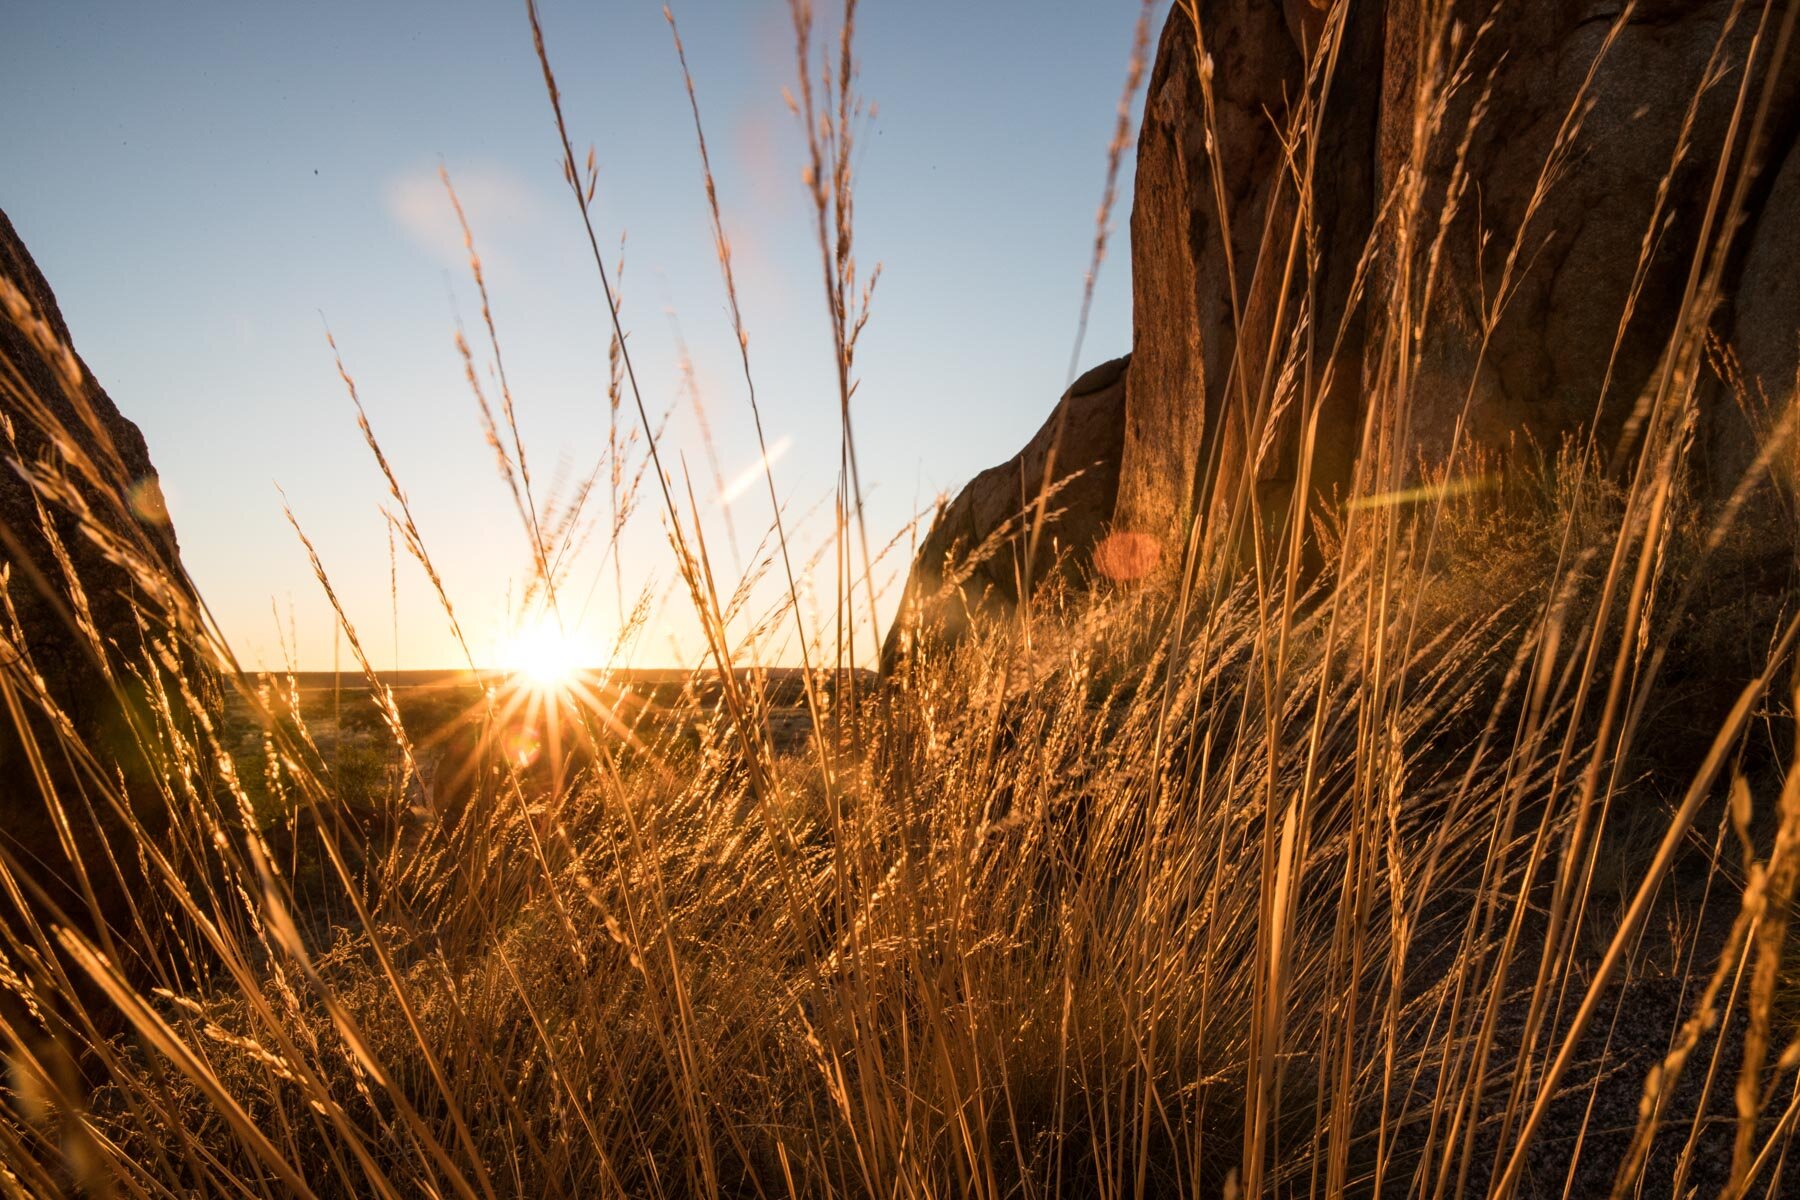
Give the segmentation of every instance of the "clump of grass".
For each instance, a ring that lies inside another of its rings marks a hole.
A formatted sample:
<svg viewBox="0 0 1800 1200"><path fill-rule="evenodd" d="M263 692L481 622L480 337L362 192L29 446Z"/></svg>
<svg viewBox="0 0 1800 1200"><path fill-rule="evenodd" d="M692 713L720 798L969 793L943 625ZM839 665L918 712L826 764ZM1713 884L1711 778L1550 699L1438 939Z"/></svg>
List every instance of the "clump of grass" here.
<svg viewBox="0 0 1800 1200"><path fill-rule="evenodd" d="M708 714L692 735L604 685L528 696L496 683L453 716L405 710L337 609L368 694L352 721L357 748L382 745L382 776L317 734L291 680L249 684L197 605L168 605L143 752L163 768L167 829L136 822L124 847L148 885L127 929L32 904L20 864L0 857L15 909L0 926L0 1037L10 1066L0 1127L0 1186L25 1194L568 1195L1495 1195L1677 1192L1704 1173L1729 1195L1777 1194L1799 1106L1785 942L1800 850L1791 738L1794 619L1781 599L1724 616L1745 653L1699 729L1707 583L1741 559L1732 523L1693 501L1686 456L1699 372L1670 369L1649 400L1633 471L1615 472L1588 443L1503 472L1469 452L1422 470L1406 459L1404 386L1426 300L1404 279L1371 296L1394 342L1376 348L1363 470L1345 501L1268 521L1233 463L1172 577L1075 595L1058 581L953 647L928 641L884 682L854 673L878 597L851 431L855 348L873 284L854 268L855 2L820 68L810 5L794 0L798 96L837 373L836 589L829 617L803 611L800 561L774 487L760 571L779 563L787 591L771 614L748 615L750 585L718 575L693 498L665 468L591 212L596 180L578 166L536 8L530 14L571 186L613 320L612 410L633 412L680 579L706 634ZM559 506L535 492L484 284L483 321L498 410L476 351L458 335L485 432L522 522L537 602L554 612L595 474ZM784 749L758 647L792 625L811 737ZM697 144L747 395L761 435L748 333L692 77ZM390 490L390 528L457 614L360 399L362 432ZM179 665L220 660L260 736L247 754ZM618 431L609 436L609 553L636 500ZM1311 335L1299 311L1268 344L1290 349L1244 394L1273 396ZM527 709L559 730L543 766L520 757L507 735ZM1447 61L1422 74L1420 139L1453 135L1430 124L1458 71ZM55 702L12 657L0 671L9 699L56 719ZM1705 333L1703 295L1672 336L1670 362L1698 362ZM148 598L174 595L160 558L123 549ZM86 795L129 815L131 797L95 762ZM381 823L342 821L350 789L380 798ZM1304 240L1310 216L1302 194L1269 238ZM449 728L467 769L434 770L434 736ZM1376 236L1429 238L1432 222L1414 211ZM1035 539L1044 498L1024 497L1012 528Z"/></svg>

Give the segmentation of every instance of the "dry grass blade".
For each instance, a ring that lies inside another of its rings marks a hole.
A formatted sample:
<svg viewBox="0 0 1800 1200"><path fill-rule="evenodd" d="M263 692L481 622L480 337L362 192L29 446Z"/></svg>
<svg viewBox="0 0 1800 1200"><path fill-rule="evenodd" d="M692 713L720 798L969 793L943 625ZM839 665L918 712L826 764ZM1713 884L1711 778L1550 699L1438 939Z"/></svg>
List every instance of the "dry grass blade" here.
<svg viewBox="0 0 1800 1200"><path fill-rule="evenodd" d="M857 0L820 22L808 0L789 0L807 210L831 335L835 485L811 512L782 502L774 465L796 430L767 437L735 252L683 32L664 10L681 79L769 516L747 557L666 436L683 380L658 402L621 319L621 273L596 232L597 154L578 160L537 4L525 10L569 189L608 311L606 449L593 471L533 475L482 258L445 171L486 333L454 348L531 565L522 607L578 623L610 570L619 632L604 669L537 684L477 667L469 626L335 340L327 341L385 495L389 617L400 653L400 551L418 563L468 670L425 699L374 665L346 589L290 512L358 686L243 674L177 566L131 525L89 423L0 369L8 449L40 529L0 529L0 702L25 783L45 800L41 862L0 846L1 1193L130 1195L1147 1197L1454 1196L1787 1194L1800 1109L1791 910L1800 886L1800 776L1792 691L1800 618L1757 520L1800 511L1778 488L1800 416L1764 409L1749 473L1702 495L1699 413L1713 387L1747 387L1715 325L1775 110L1761 67L1790 58L1798 3L1726 5L1757 70L1715 46L1702 95L1676 98L1670 177L1701 142L1713 104L1727 149L1701 184L1646 193L1612 359L1631 349L1671 214L1694 212L1693 256L1668 268L1683 299L1619 446L1574 441L1526 467L1471 448L1487 358L1539 270L1544 212L1607 124L1592 117L1641 6L1607 12L1567 74L1578 103L1547 116L1521 227L1488 229L1479 163L1499 89L1488 37L1447 0L1418 5L1416 73L1392 84L1394 175L1366 245L1334 247L1347 313L1323 303L1332 103L1351 41L1349 4L1289 4L1308 62L1267 127L1264 199L1250 204L1222 158L1233 113L1218 6L1181 0L1173 25L1206 150L1187 178L1217 237L1230 351L1208 365L1211 431L1167 575L1089 589L1029 576L1042 528L1067 501L1053 464L942 565L943 599L975 614L961 642L925 638L896 679L862 673L893 540L870 537L852 410L875 273L857 265L856 158L870 114L857 87ZM88 738L46 675L57 648L28 630L33 588L128 712L118 739ZM1151 4L1139 6L1074 341L1078 363L1149 54ZM17 288L0 279L0 312L45 359L57 388L85 388L78 361ZM654 472L668 554L629 604L625 577L646 472ZM1469 379L1426 370L1445 295L1471 292ZM90 551L131 579L133 642L106 631L82 565ZM1029 622L984 613L978 584L1023 545ZM695 671L634 674L644 643L678 620L696 632ZM1314 473L1330 436L1359 446L1347 495L1325 497ZM1450 414L1448 461L1419 462L1414 425L1426 400ZM1354 380L1361 424L1331 431L1320 414ZM1492 275L1458 278L1459 238L1472 229ZM231 704L214 707L200 664L225 663ZM561 599L583 570L594 580L580 610ZM783 638L799 670L765 661Z"/></svg>

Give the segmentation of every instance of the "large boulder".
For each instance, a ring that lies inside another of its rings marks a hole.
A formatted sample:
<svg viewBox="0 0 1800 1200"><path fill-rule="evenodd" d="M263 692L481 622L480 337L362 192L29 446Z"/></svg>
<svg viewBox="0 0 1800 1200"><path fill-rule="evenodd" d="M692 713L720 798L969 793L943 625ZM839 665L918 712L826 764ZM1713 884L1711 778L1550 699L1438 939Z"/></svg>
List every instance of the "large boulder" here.
<svg viewBox="0 0 1800 1200"><path fill-rule="evenodd" d="M1800 36L1782 37L1790 6L1776 0L1198 0L1172 6L1150 80L1139 141L1132 230L1133 348L1126 376L1116 504L1100 521L1168 566L1194 546L1232 553L1353 489L1406 488L1452 459L1494 469L1586 439L1600 461L1622 472L1641 443L1647 398L1665 378L1691 384L1702 467L1714 489L1728 491L1793 404L1800 327Z"/></svg>
<svg viewBox="0 0 1800 1200"><path fill-rule="evenodd" d="M1800 70L1770 58L1781 6L1728 0L1643 0L1633 7L1577 0L1403 0L1335 6L1326 20L1308 0L1201 0L1193 17L1177 5L1163 37L1141 134L1133 229L1134 345L1118 523L1159 538L1184 537L1192 520L1255 507L1264 522L1281 517L1302 469L1317 493L1349 484L1371 396L1395 410L1381 414L1393 464L1405 472L1473 448L1503 463L1522 448L1554 449L1566 436L1594 437L1604 459L1620 449L1680 323L1696 259L1720 229L1706 220L1723 162L1727 195L1745 160L1746 118L1732 125L1745 75L1750 112L1766 97L1768 116L1746 180L1752 222L1769 197L1755 164L1783 159L1800 117ZM1772 314L1797 262L1776 244L1790 225L1764 222L1754 252L1730 260L1722 290L1760 262L1758 311ZM1792 349L1791 321L1757 348L1769 371Z"/></svg>
<svg viewBox="0 0 1800 1200"><path fill-rule="evenodd" d="M959 637L980 615L1013 610L1028 576L1034 585L1054 573L1084 572L1111 519L1118 483L1127 358L1120 358L1095 367L1077 379L1027 445L1009 461L980 473L949 504L942 506L918 548L897 617L883 648L883 670L891 669L918 636ZM1035 556L1026 570L1041 494L1045 497Z"/></svg>
<svg viewBox="0 0 1800 1200"><path fill-rule="evenodd" d="M122 414L72 348L69 331L49 285L6 215L0 212L0 555L10 613L0 624L0 669L19 718L0 716L0 848L17 871L56 908L79 921L98 914L117 932L129 909L127 880L138 862L126 816L104 797L123 778L133 826L153 832L166 824L155 746L158 724L146 695L174 663L203 696L212 690L207 666L197 664L182 631L194 628L195 606L144 437ZM191 716L180 696L162 711L180 721Z"/></svg>

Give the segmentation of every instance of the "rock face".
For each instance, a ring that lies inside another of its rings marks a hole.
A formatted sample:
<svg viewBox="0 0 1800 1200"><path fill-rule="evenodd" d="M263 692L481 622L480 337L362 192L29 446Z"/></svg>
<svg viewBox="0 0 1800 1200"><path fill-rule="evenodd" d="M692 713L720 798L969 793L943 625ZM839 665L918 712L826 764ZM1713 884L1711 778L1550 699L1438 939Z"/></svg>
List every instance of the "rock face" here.
<svg viewBox="0 0 1800 1200"><path fill-rule="evenodd" d="M1564 436L1593 434L1604 454L1617 448L1673 337L1696 261L1719 231L1706 217L1722 162L1725 194L1742 175L1757 247L1727 262L1721 281L1728 296L1741 277L1754 311L1773 313L1798 261L1778 243L1792 223L1756 220L1770 201L1767 172L1744 171L1747 117L1733 134L1733 111L1768 104L1757 156L1780 165L1800 119L1800 69L1771 59L1782 7L1725 0L1648 0L1633 7L1573 0L1404 0L1335 6L1307 32L1308 7L1251 0L1202 0L1197 24L1177 7L1164 34L1141 137L1133 228L1134 344L1118 522L1160 537L1179 536L1189 519L1241 506L1252 482L1265 521L1285 508L1299 470L1301 432L1316 418L1309 475L1318 492L1348 484L1369 403L1406 407L1397 459L1440 461L1473 445L1505 458L1524 443L1553 449ZM1794 344L1791 318L1757 344L1758 371L1779 373ZM1271 169L1285 152L1300 168Z"/></svg>
<svg viewBox="0 0 1800 1200"><path fill-rule="evenodd" d="M161 637L191 598L144 438L117 408L70 347L69 333L51 290L8 218L0 212L0 509L0 558L9 573L7 588L18 625L0 624L0 648L9 680L26 712L33 712L31 676L35 675L103 771L124 773L141 819L155 829L162 809L127 717L142 690L145 637ZM78 918L89 910L79 876L59 835L18 729L10 718L0 717L0 845L56 905ZM25 724L43 751L53 787L72 808L70 832L93 894L109 922L122 912L124 887L101 839L122 838L121 821L96 797L93 819L75 799L77 777L47 721L34 714Z"/></svg>
<svg viewBox="0 0 1800 1200"><path fill-rule="evenodd" d="M1040 492L1047 484L1062 483L1048 498L1031 579L1039 582L1060 565L1082 570L1110 521L1117 489L1123 422L1126 357L1096 367L1077 379L1036 434L1013 459L981 473L941 510L919 547L904 593L902 609L883 647L883 669L891 669L917 631L954 638L982 613L1010 610L1018 601L1029 532Z"/></svg>
<svg viewBox="0 0 1800 1200"><path fill-rule="evenodd" d="M1314 471L1347 482L1358 378L1353 370L1320 379L1326 360L1360 355L1363 320L1346 304L1375 208L1373 140L1379 91L1368 77L1341 74L1328 91L1315 171L1332 182L1313 197L1315 241L1309 247L1295 235L1296 193L1285 171L1278 125L1296 121L1307 98L1308 61L1302 44L1316 45L1321 15L1307 0L1215 0L1202 4L1199 28L1177 5L1164 30L1147 93L1139 144L1132 228L1133 349L1117 523L1170 548L1174 562L1200 494L1251 485L1279 497L1294 486L1294 421L1281 428L1285 446L1252 447L1249 431L1267 426L1266 413L1304 384L1321 396L1321 448L1329 459ZM1295 320L1294 255L1315 254L1313 354L1287 364L1274 333ZM1379 56L1381 24L1376 6L1360 4L1344 32L1345 51L1365 59ZM1295 369L1284 396L1274 386L1286 366Z"/></svg>
<svg viewBox="0 0 1800 1200"><path fill-rule="evenodd" d="M1741 363L1746 406L1733 402L1732 368L1697 385L1700 465L1727 489L1792 403L1800 357L1800 42L1788 4L1770 0L1198 0L1172 7L1145 99L1132 222L1133 333L1112 527L1175 563L1197 527L1203 541L1281 528L1298 494L1325 505L1352 486L1403 487L1423 469L1470 451L1502 467L1520 453L1553 452L1566 437L1591 438L1601 460L1621 470L1638 442L1646 398L1662 379L1710 374L1721 356L1698 351L1707 337Z"/></svg>
<svg viewBox="0 0 1800 1200"><path fill-rule="evenodd" d="M1738 357L1747 420L1741 426L1726 424L1714 436L1715 466L1726 479L1735 478L1753 457L1763 439L1794 411L1797 375L1800 371L1800 223L1800 146L1797 142L1773 168L1772 182L1746 245L1743 272L1731 300L1729 340ZM1793 440L1776 465L1776 473L1791 489L1800 484L1800 455Z"/></svg>
<svg viewBox="0 0 1800 1200"><path fill-rule="evenodd" d="M1443 285L1425 308L1428 333L1416 387L1422 405L1414 427L1425 454L1443 455L1466 395L1469 431L1477 442L1498 448L1521 432L1548 446L1564 435L1592 432L1603 449L1614 448L1671 343L1696 263L1713 232L1706 220L1716 178L1729 191L1743 172L1743 134L1731 135L1741 84L1748 115L1765 99L1770 116L1758 156L1779 164L1800 120L1800 61L1772 62L1770 49L1787 7L1778 3L1737 5L1731 0L1649 0L1620 22L1617 5L1537 1L1499 6L1489 38L1474 47L1470 66L1476 78L1492 78L1490 110L1463 152L1445 136L1420 157L1427 205L1451 190L1459 155L1473 184L1444 228ZM1379 147L1384 191L1394 193L1411 164L1402 150L1412 105L1392 92L1413 87L1418 70L1397 74L1384 103ZM1390 19L1386 63L1417 63L1422 57L1417 21ZM1766 202L1767 171L1749 173L1751 222ZM1466 123L1477 93L1469 87L1446 117L1452 128ZM1740 254L1725 270L1725 292L1737 290L1744 261ZM1483 312L1502 294L1510 296L1496 321ZM1463 2L1457 11L1470 20L1482 15ZM1429 249L1414 249L1415 270ZM1555 175L1538 195L1547 169Z"/></svg>

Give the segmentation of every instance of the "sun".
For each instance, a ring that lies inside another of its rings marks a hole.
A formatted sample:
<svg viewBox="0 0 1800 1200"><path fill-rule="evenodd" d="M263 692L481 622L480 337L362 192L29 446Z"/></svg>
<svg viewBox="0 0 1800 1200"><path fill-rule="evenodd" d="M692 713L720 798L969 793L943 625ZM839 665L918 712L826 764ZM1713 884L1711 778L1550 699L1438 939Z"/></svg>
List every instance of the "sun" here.
<svg viewBox="0 0 1800 1200"><path fill-rule="evenodd" d="M546 618L524 627L508 643L502 657L504 666L523 683L540 692L563 692L571 687L583 665L585 648L580 642L563 631L553 620Z"/></svg>

